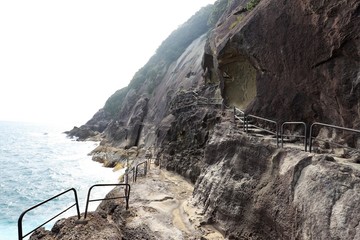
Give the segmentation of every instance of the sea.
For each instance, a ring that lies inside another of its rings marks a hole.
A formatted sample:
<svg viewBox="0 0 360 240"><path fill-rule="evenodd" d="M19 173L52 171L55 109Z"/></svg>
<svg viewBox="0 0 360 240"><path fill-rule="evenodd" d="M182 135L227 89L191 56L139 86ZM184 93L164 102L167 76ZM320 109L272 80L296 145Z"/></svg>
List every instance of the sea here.
<svg viewBox="0 0 360 240"><path fill-rule="evenodd" d="M32 210L26 212L21 222L24 236L33 230L75 203L75 190L79 201L80 212L84 212L88 190L93 184L108 183L118 183L120 174L112 169L103 167L100 163L94 162L88 154L99 145L99 142L86 141L82 142L69 138L63 132L72 127L59 126L50 124L41 124L0 121L0 240L18 240L18 223L20 215L32 207L57 195L66 192L58 197ZM96 187L92 189L91 199L103 198L114 187ZM55 221L61 218L77 215L76 207L72 207L66 212L44 225L46 229L50 230ZM100 202L94 202L89 205L89 211L95 210ZM73 188L74 190L66 191ZM23 239L28 239L28 236Z"/></svg>

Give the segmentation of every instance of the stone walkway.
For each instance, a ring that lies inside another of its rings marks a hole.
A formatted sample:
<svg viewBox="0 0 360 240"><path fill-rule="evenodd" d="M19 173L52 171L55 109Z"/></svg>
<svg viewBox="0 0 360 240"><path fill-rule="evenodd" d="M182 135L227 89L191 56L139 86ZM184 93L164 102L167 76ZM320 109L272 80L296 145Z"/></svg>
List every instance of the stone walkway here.
<svg viewBox="0 0 360 240"><path fill-rule="evenodd" d="M138 229L142 227L146 227L154 234L156 239L177 240L185 239L218 240L224 239L222 235L209 225L201 224L202 219L201 210L197 209L191 202L193 189L193 185L180 176L170 172L155 167L152 164L147 176L138 178L137 182L132 185L130 200L130 215L126 220L126 228Z"/></svg>

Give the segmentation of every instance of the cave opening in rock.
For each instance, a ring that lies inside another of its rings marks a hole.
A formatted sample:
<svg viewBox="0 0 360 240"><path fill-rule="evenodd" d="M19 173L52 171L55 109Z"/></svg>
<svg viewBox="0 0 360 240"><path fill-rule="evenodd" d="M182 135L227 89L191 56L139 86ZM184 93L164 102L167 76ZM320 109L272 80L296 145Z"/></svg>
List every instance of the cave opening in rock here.
<svg viewBox="0 0 360 240"><path fill-rule="evenodd" d="M256 94L256 70L250 62L244 57L237 57L236 61L225 64L221 67L222 72L224 81L224 95L226 99L226 103L230 106L235 106L241 109L245 109L250 102L255 98Z"/></svg>

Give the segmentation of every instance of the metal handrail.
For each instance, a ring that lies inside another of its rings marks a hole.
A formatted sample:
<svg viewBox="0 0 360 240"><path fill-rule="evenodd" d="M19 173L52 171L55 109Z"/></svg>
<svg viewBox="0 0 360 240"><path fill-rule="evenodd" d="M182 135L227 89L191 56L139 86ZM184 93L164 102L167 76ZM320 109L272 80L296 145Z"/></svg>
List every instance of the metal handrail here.
<svg viewBox="0 0 360 240"><path fill-rule="evenodd" d="M87 215L89 202L93 202L105 200L111 200L116 199L125 198L126 202L126 211L129 207L130 188L130 184L95 184L89 188L87 198L85 211L84 215L84 219L86 219ZM111 198L95 199L90 199L90 195L91 191L94 187L103 187L106 186L125 186L125 196L115 197Z"/></svg>
<svg viewBox="0 0 360 240"><path fill-rule="evenodd" d="M25 237L26 237L35 231L48 223L53 220L57 217L64 213L73 207L76 206L77 212L77 216L79 220L80 218L80 213L78 199L76 190L73 188L71 188L53 197L34 206L28 209L21 214L18 220L18 239L21 240ZM23 234L22 225L22 221L25 214L30 211L64 194L68 192L70 191L74 191L75 203L55 216L48 220L46 222L24 235Z"/></svg>
<svg viewBox="0 0 360 240"><path fill-rule="evenodd" d="M136 183L138 172L138 170L139 166L144 165L145 165L144 168L144 174L146 177L147 173L147 166L148 162L146 161L144 161L136 165L135 172L135 181Z"/></svg>
<svg viewBox="0 0 360 240"><path fill-rule="evenodd" d="M124 180L127 185L128 183L129 174L132 172L132 179L134 183L135 181L135 168L133 167L131 168L130 169L130 170L127 169L124 175Z"/></svg>
<svg viewBox="0 0 360 240"><path fill-rule="evenodd" d="M302 122L284 122L281 126L281 134L280 132L281 138L281 148L283 148L283 142L284 142L283 138L285 135L283 134L284 130L284 126L287 125L303 125L304 127L304 135L288 135L292 137L297 137L304 138L304 147L305 153L307 150L307 127L306 123Z"/></svg>
<svg viewBox="0 0 360 240"><path fill-rule="evenodd" d="M245 133L245 129L246 117L245 112L239 109L234 106L233 108L234 114L234 122L235 124L236 120L238 120L242 122L243 124L243 130ZM241 113L243 117L243 121L240 117L237 116L237 111Z"/></svg>
<svg viewBox="0 0 360 240"><path fill-rule="evenodd" d="M336 126L317 122L313 123L310 128L310 136L307 136L307 127L306 123L302 122L284 122L281 126L281 147L283 147L283 137L287 135L283 134L285 124L286 125L291 124L300 124L304 126L305 135L291 135L289 136L304 138L304 144L305 152L307 151L307 147L309 144L309 152L313 151L312 150L312 138L316 139L312 136L314 126L318 125L332 128L341 130L348 131L355 133L360 133L360 130ZM245 133L248 133L249 125L249 118L253 118L268 122L274 124L275 124L276 131L274 132L267 129L262 128L253 124L251 126L258 129L265 131L276 136L276 143L279 148L279 135L278 122L265 118L249 114L250 115L246 115L245 112L239 109L234 106L233 108L234 120L234 124L238 120L244 123L243 125ZM358 150L360 149L348 147L337 143L331 142L321 139L318 140L322 141L327 142L337 146L360 151ZM243 115L243 119L237 116L237 112L239 112Z"/></svg>
<svg viewBox="0 0 360 240"><path fill-rule="evenodd" d="M327 124L323 123L316 122L312 124L310 128L309 145L309 152L313 151L312 150L312 141L313 137L312 136L314 126L318 125L319 126L329 127L330 128L342 130L356 133L360 133L360 130L357 130L343 127L332 125ZM353 149L357 150L359 149L343 146L345 145L335 144L337 143L332 143L333 144L351 149ZM332 142L327 141L323 140L323 141L331 143ZM315 140L315 137L314 138Z"/></svg>
<svg viewBox="0 0 360 240"><path fill-rule="evenodd" d="M259 127L255 125L251 125L254 127L258 129L263 130L271 134L275 135L276 139L276 143L277 147L279 147L278 130L278 123L276 121L261 117L249 114L250 115L246 115L246 133L248 133L249 117L268 122L269 123L275 124L275 128L276 130L275 132Z"/></svg>

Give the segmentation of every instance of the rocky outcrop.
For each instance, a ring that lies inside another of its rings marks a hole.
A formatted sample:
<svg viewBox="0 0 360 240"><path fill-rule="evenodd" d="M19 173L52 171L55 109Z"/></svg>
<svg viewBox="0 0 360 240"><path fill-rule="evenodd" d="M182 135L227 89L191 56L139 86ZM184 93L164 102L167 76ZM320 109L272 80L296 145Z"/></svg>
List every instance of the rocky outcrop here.
<svg viewBox="0 0 360 240"><path fill-rule="evenodd" d="M142 131L144 123L144 117L146 116L148 109L148 99L145 97L140 97L139 99L134 91L130 91L127 95L125 99L125 103L117 119L112 121L106 129L104 133L108 141L112 141L114 146L121 147L129 148L133 146L138 146L139 144L141 131Z"/></svg>
<svg viewBox="0 0 360 240"><path fill-rule="evenodd" d="M50 231L41 228L33 233L30 238L30 240L67 240L71 239L78 240L100 240L104 239L119 240L126 240L145 239L143 238L154 240L156 239L148 229L144 225L140 228L129 228L125 227L126 219L127 217L131 217L129 211L126 210L124 202L118 199L114 199L110 200L104 201L98 206L97 211L88 213L86 221L83 218L79 221L76 217L72 217L58 220L54 225ZM115 198L120 195L119 188L115 188L107 194L106 198Z"/></svg>
<svg viewBox="0 0 360 240"><path fill-rule="evenodd" d="M84 125L80 127L73 126L75 127L71 130L64 133L68 135L68 136L72 138L76 138L76 139L81 141L85 140L89 140L99 134L98 132L95 132L88 127L87 125Z"/></svg>
<svg viewBox="0 0 360 240"><path fill-rule="evenodd" d="M123 240L123 234L119 229L119 225L113 223L108 221L105 216L103 216L97 213L91 213L89 215L87 224L79 224L76 217L71 217L66 219L62 219L56 222L51 231L47 231L43 228L36 231L31 235L30 240L67 240L71 239L82 240L97 240L102 239Z"/></svg>
<svg viewBox="0 0 360 240"><path fill-rule="evenodd" d="M322 155L316 155L292 149L277 149L272 145L261 143L257 140L230 129L227 124L217 125L217 129L206 147L204 160L205 164L202 172L195 185L194 195L195 201L202 207L206 223L212 223L230 239L358 239L360 235L359 217L360 205L360 172L357 165L349 163L345 164L337 163L333 157Z"/></svg>

